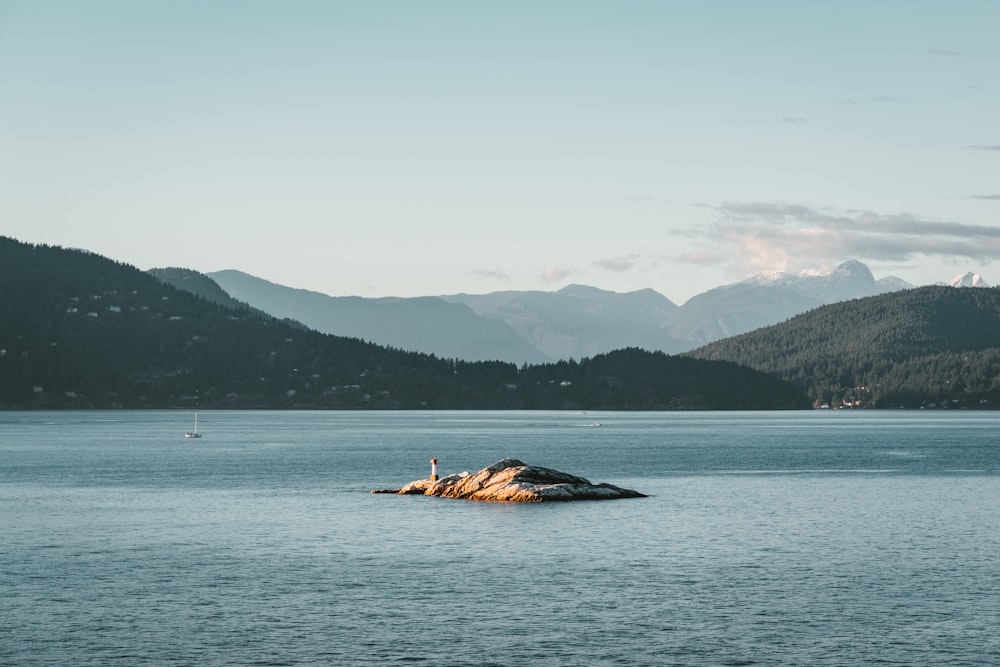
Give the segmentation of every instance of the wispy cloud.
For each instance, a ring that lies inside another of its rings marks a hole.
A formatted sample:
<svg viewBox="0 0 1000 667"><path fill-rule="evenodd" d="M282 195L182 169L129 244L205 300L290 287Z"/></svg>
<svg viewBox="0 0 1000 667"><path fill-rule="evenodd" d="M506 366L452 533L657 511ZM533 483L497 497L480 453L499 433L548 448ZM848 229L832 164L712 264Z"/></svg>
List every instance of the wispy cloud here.
<svg viewBox="0 0 1000 667"><path fill-rule="evenodd" d="M977 199L990 200L1000 200L1000 194L993 194L991 195L975 195L971 198Z"/></svg>
<svg viewBox="0 0 1000 667"><path fill-rule="evenodd" d="M995 227L929 219L907 213L885 215L869 211L832 209L782 203L736 202L713 207L718 215L710 225L684 230L684 235L702 239L704 247L683 256L683 260L693 263L726 265L736 276L776 269L794 270L831 265L849 258L879 261L908 261L917 256L931 256L973 259L985 263L1000 258L1000 227Z"/></svg>
<svg viewBox="0 0 1000 667"><path fill-rule="evenodd" d="M481 278L503 282L508 282L511 278L510 274L507 273L498 269L493 270L483 269L468 272L472 275Z"/></svg>
<svg viewBox="0 0 1000 667"><path fill-rule="evenodd" d="M599 268L616 273L621 273L629 271L635 268L639 262L640 256L634 254L595 261L595 263Z"/></svg>
<svg viewBox="0 0 1000 667"><path fill-rule="evenodd" d="M990 145L986 144L977 144L973 145L968 145L967 148L972 150L983 151L1000 151L1000 144L994 144Z"/></svg>
<svg viewBox="0 0 1000 667"><path fill-rule="evenodd" d="M578 272L574 269L560 266L560 267L549 266L544 268L541 275L541 279L545 282L550 283L555 283L560 282L569 276Z"/></svg>

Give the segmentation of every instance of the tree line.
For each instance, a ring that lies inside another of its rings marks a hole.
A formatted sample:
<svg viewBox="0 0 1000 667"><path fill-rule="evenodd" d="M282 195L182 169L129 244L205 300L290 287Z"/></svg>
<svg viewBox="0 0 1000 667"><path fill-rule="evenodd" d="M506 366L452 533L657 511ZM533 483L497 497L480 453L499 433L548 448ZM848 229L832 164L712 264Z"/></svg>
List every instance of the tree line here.
<svg viewBox="0 0 1000 667"><path fill-rule="evenodd" d="M731 361L764 371L794 384L808 394L814 404L835 407L915 408L937 407L1000 408L1000 290L993 288L960 288L933 286L891 293L824 306L798 316L786 322L704 346L690 353L694 358Z"/></svg>

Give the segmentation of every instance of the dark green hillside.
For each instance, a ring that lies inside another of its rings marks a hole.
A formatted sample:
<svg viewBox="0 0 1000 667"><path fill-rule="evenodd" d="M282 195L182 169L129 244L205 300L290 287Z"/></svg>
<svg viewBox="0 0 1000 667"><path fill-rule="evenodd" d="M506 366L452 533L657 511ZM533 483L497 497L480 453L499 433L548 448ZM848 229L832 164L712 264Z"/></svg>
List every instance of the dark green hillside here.
<svg viewBox="0 0 1000 667"><path fill-rule="evenodd" d="M227 307L163 283L147 273L84 251L28 245L0 236L0 408L60 408L151 407L253 408L536 409L565 408L648 409L705 408L783 408L808 406L805 395L768 376L722 363L697 361L628 350L584 361L521 368L502 362L465 362L380 347L366 342L304 330L245 309Z"/></svg>
<svg viewBox="0 0 1000 667"><path fill-rule="evenodd" d="M825 306L796 317L784 323L714 343L689 353L694 357L713 360L728 360L767 372L801 386L817 404L884 407L1000 407L1000 290L980 288L924 287Z"/></svg>
<svg viewBox="0 0 1000 667"><path fill-rule="evenodd" d="M214 280L203 274L189 269L173 267L148 269L148 273L164 283L184 291L190 292L208 301L232 308L241 309L250 309L249 305L233 298L220 287Z"/></svg>
<svg viewBox="0 0 1000 667"><path fill-rule="evenodd" d="M156 278L161 282L183 291L192 293L210 302L233 309L251 312L266 319L271 317L262 311L234 298L224 290L211 278L201 273L189 269L170 267L149 269L148 273ZM283 321L299 328L306 328L300 323L285 319Z"/></svg>

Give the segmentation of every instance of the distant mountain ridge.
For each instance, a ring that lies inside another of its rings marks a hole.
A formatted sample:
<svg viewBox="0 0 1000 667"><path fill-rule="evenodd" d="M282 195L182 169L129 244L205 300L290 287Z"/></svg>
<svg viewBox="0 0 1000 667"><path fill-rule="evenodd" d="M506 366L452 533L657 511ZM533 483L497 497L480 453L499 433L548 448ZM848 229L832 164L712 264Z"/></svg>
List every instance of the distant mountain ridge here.
<svg viewBox="0 0 1000 667"><path fill-rule="evenodd" d="M206 274L230 295L278 318L289 318L323 333L355 338L407 351L418 351L442 357L476 361L498 360L521 364L551 361L527 343L503 322L478 316L464 305L451 303L438 297L392 298L335 297L312 291L285 287L236 270L227 270Z"/></svg>
<svg viewBox="0 0 1000 667"><path fill-rule="evenodd" d="M866 265L856 260L850 260L839 265L831 272L823 272L808 270L793 273L781 271L763 272L741 282L745 284L765 286L782 286L823 302L830 303L844 300L846 294L868 296L904 288L911 288L914 286L893 276L877 280Z"/></svg>
<svg viewBox="0 0 1000 667"><path fill-rule="evenodd" d="M663 295L651 289L625 293L617 293L581 285L570 285L554 292L530 291L525 292L511 291L480 295L460 294L441 296L445 300L466 305L480 316L502 321L549 359L579 359L611 350L632 347L673 353L685 349L685 343L670 338L663 325L677 315L679 308Z"/></svg>
<svg viewBox="0 0 1000 667"><path fill-rule="evenodd" d="M681 314L668 328L672 336L691 342L691 348L773 324L820 306L914 287L899 278L891 277L876 281L867 266L855 260L842 263L831 272L823 273L806 271L797 273L777 272L762 273L740 282L715 288L693 297L681 307Z"/></svg>
<svg viewBox="0 0 1000 667"><path fill-rule="evenodd" d="M354 336L382 344L454 358L474 360L498 359L520 364L583 358L630 346L678 355L706 344L780 322L823 305L913 288L908 282L892 276L875 279L867 265L852 259L827 272L767 272L695 295L680 307L652 288L622 294L582 285L570 285L556 291L503 291L484 294L455 294L432 297L369 299L358 297L334 297L277 285L234 270L208 274L229 294L275 316L292 318L325 333ZM986 285L977 273L956 283ZM448 311L441 302L446 302L457 310Z"/></svg>

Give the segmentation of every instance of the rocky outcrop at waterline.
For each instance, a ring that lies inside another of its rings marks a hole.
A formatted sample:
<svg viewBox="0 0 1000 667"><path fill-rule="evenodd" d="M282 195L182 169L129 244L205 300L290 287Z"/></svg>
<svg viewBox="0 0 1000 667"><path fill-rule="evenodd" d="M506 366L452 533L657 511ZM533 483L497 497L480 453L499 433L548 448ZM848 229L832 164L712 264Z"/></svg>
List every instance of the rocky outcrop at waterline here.
<svg viewBox="0 0 1000 667"><path fill-rule="evenodd" d="M398 489L375 489L371 493L387 493L409 495L422 495L496 502L534 502L588 500L601 500L646 497L642 493L605 483L593 484L584 478L548 468L528 465L517 459L504 459L473 474L466 472L446 476L436 480L430 479L415 480Z"/></svg>

